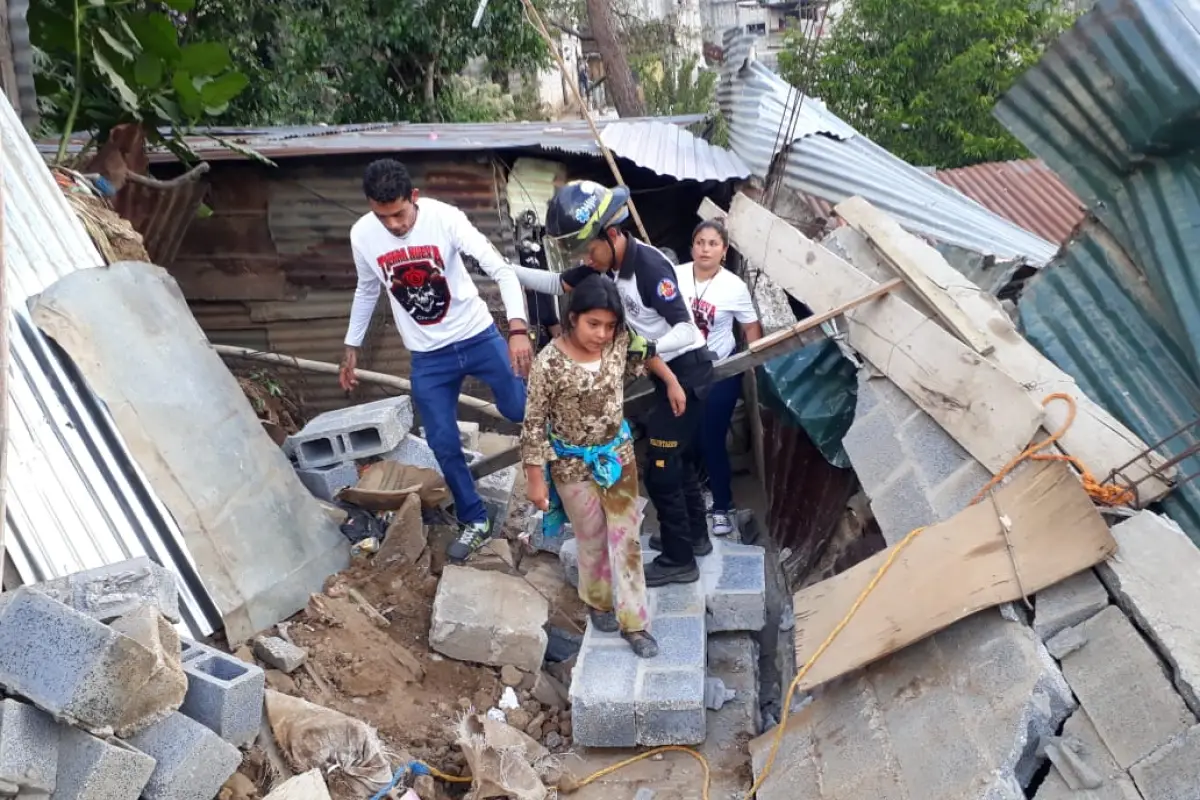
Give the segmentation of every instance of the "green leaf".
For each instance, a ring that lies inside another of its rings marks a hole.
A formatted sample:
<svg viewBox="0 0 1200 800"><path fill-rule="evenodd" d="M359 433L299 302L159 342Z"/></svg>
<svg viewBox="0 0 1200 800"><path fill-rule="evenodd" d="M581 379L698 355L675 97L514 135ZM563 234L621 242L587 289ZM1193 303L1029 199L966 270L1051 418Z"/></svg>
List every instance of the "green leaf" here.
<svg viewBox="0 0 1200 800"><path fill-rule="evenodd" d="M134 60L134 53L122 42L114 35L104 28L97 28L98 33L108 46L118 54L128 60Z"/></svg>
<svg viewBox="0 0 1200 800"><path fill-rule="evenodd" d="M130 16L127 20L128 25L146 52L158 57L168 64L174 64L180 57L180 49L178 43L178 32L174 25L166 15L159 13L144 13Z"/></svg>
<svg viewBox="0 0 1200 800"><path fill-rule="evenodd" d="M195 120L201 117L203 113L203 103L200 93L194 85L192 77L187 72L179 71L173 75L172 82L181 111L191 120Z"/></svg>
<svg viewBox="0 0 1200 800"><path fill-rule="evenodd" d="M181 51L179 67L190 74L199 77L207 77L216 76L232 66L232 61L228 49L223 45L216 42L199 42L185 46Z"/></svg>
<svg viewBox="0 0 1200 800"><path fill-rule="evenodd" d="M249 85L249 78L240 72L227 72L204 85L200 91L201 96L205 105L213 107L226 106Z"/></svg>
<svg viewBox="0 0 1200 800"><path fill-rule="evenodd" d="M164 4L174 11L181 12L190 12L195 6L195 0L163 0Z"/></svg>
<svg viewBox="0 0 1200 800"><path fill-rule="evenodd" d="M146 88L155 89L162 83L164 75L164 68L160 59L147 53L140 53L134 65L134 77L137 84Z"/></svg>
<svg viewBox="0 0 1200 800"><path fill-rule="evenodd" d="M102 48L98 47L93 42L93 57L97 68L108 81L116 93L122 106L133 113L138 111L138 97L105 54Z"/></svg>
<svg viewBox="0 0 1200 800"><path fill-rule="evenodd" d="M206 219L212 217L214 212L212 208L206 204L201 203L197 210L197 217L201 219Z"/></svg>

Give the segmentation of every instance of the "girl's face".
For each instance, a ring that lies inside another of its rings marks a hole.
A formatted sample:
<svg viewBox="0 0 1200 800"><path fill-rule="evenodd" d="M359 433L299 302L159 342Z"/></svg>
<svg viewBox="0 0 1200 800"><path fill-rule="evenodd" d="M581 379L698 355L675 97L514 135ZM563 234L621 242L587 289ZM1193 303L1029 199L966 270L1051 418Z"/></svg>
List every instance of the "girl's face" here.
<svg viewBox="0 0 1200 800"><path fill-rule="evenodd" d="M572 326L571 335L576 344L588 353L599 354L614 340L617 323L616 313L606 309L595 309L579 314L572 315Z"/></svg>
<svg viewBox="0 0 1200 800"><path fill-rule="evenodd" d="M694 237L692 245L692 255L694 263L703 270L711 270L720 266L725 258L727 247L719 234L711 228L704 228Z"/></svg>

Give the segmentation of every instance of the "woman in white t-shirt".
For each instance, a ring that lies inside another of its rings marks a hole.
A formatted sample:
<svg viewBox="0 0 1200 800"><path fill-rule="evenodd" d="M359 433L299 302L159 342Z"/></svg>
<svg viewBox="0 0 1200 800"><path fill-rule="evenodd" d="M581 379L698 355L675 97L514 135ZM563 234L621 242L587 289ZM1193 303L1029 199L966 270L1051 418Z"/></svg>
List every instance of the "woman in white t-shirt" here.
<svg viewBox="0 0 1200 800"><path fill-rule="evenodd" d="M694 320L706 338L708 347L719 360L729 357L735 349L734 322L738 323L748 344L762 337L762 328L748 288L739 277L724 268L729 242L724 223L714 219L701 222L692 233L692 262L678 266L676 270L681 290L691 305ZM742 374L714 383L707 399L699 441L713 497L712 516L712 533L718 536L727 536L736 529L731 485L732 475L726 444L726 437L742 385Z"/></svg>

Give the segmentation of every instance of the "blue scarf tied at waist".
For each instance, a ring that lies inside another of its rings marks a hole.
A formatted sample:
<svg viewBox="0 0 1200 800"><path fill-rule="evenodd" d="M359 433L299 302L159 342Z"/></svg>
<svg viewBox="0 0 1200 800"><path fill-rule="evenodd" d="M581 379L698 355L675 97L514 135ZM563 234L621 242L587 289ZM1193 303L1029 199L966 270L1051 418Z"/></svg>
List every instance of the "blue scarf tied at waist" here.
<svg viewBox="0 0 1200 800"><path fill-rule="evenodd" d="M628 420L623 420L617 436L609 442L599 445L583 446L570 444L550 433L551 447L559 458L579 458L587 465L595 482L601 487L607 489L614 485L621 476L622 468L618 451L623 444L633 439ZM562 534L562 529L567 520L562 503L550 474L550 465L546 464L544 470L549 492L549 510L543 515L542 530L543 538L559 538Z"/></svg>

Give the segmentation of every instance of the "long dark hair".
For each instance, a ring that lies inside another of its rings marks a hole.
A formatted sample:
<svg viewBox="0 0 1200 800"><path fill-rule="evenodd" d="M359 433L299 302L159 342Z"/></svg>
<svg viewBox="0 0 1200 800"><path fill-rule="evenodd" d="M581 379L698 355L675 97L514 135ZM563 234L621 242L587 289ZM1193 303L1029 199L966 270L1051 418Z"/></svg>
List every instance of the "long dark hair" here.
<svg viewBox="0 0 1200 800"><path fill-rule="evenodd" d="M569 331L574 326L574 317L594 310L609 310L616 316L618 332L625 326L625 312L618 289L613 281L597 273L586 277L575 287L570 294L564 328Z"/></svg>

